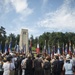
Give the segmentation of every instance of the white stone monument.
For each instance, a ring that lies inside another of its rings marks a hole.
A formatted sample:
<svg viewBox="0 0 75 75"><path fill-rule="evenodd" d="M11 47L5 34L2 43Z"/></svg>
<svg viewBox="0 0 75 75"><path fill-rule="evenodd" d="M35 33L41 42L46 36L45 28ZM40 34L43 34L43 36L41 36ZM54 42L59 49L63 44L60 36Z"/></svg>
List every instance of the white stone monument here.
<svg viewBox="0 0 75 75"><path fill-rule="evenodd" d="M28 44L28 29L21 29L20 40L19 44L20 46L20 50L24 49L24 53L27 53L25 54L29 53Z"/></svg>

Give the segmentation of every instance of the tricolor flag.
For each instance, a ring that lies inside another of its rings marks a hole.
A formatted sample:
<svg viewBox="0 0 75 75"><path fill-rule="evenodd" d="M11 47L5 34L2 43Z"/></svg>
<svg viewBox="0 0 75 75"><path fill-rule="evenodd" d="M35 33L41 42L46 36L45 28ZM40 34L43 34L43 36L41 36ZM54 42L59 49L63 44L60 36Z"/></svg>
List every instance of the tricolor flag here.
<svg viewBox="0 0 75 75"><path fill-rule="evenodd" d="M6 42L5 44L5 53L9 52L8 51L8 47Z"/></svg>
<svg viewBox="0 0 75 75"><path fill-rule="evenodd" d="M20 49L18 44L16 50L17 53L20 52Z"/></svg>
<svg viewBox="0 0 75 75"><path fill-rule="evenodd" d="M10 42L9 45L8 52L9 52L13 51L11 50L12 46L12 42Z"/></svg>
<svg viewBox="0 0 75 75"><path fill-rule="evenodd" d="M29 49L29 53L32 53L32 40L30 39Z"/></svg>
<svg viewBox="0 0 75 75"><path fill-rule="evenodd" d="M2 52L2 43L0 41L0 52Z"/></svg>
<svg viewBox="0 0 75 75"><path fill-rule="evenodd" d="M27 44L23 45L23 52L26 53L26 45Z"/></svg>
<svg viewBox="0 0 75 75"><path fill-rule="evenodd" d="M58 45L57 53L60 54L60 51L59 42Z"/></svg>
<svg viewBox="0 0 75 75"><path fill-rule="evenodd" d="M73 52L75 55L75 47L73 43Z"/></svg>
<svg viewBox="0 0 75 75"><path fill-rule="evenodd" d="M67 44L66 43L65 50L65 54L69 53L67 52L68 50Z"/></svg>
<svg viewBox="0 0 75 75"><path fill-rule="evenodd" d="M55 46L52 46L51 57L52 58L54 58L55 50Z"/></svg>
<svg viewBox="0 0 75 75"><path fill-rule="evenodd" d="M17 44L16 42L14 49L17 53Z"/></svg>
<svg viewBox="0 0 75 75"><path fill-rule="evenodd" d="M36 53L39 54L40 53L39 44L40 43L37 44Z"/></svg>
<svg viewBox="0 0 75 75"><path fill-rule="evenodd" d="M46 53L47 52L46 45L46 41L45 39L45 43L43 52Z"/></svg>
<svg viewBox="0 0 75 75"><path fill-rule="evenodd" d="M63 55L65 53L64 50L64 45L63 43L62 51Z"/></svg>
<svg viewBox="0 0 75 75"><path fill-rule="evenodd" d="M50 47L48 43L48 48L47 52L50 56Z"/></svg>
<svg viewBox="0 0 75 75"><path fill-rule="evenodd" d="M69 42L69 54L71 54L71 42Z"/></svg>

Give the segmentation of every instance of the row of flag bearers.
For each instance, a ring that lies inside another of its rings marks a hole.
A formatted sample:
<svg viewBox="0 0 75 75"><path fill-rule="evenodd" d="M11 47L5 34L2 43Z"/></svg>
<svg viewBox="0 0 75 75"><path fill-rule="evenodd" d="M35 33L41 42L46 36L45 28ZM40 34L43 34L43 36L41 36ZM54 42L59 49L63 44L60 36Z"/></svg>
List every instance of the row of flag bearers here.
<svg viewBox="0 0 75 75"><path fill-rule="evenodd" d="M72 47L71 42L69 42L69 47L68 44L65 45L63 44L62 48L61 49L58 41L58 45L57 48L55 46L53 46L52 47L48 44L48 46L46 45L46 40L45 40L45 44L43 50L42 50L43 53L46 53L50 55L53 55L53 54L58 53L58 54L64 54L65 53L65 54L71 54L71 53L75 53L75 48L74 45ZM7 52L12 52L12 41L10 41L10 43L8 45L7 42L5 43L4 53L7 53ZM25 53L26 50L26 45L23 45L23 49L21 51L19 45L16 43L14 49L18 53L18 52L24 52ZM39 46L39 43L37 43L36 52L37 54L42 53L40 52L40 46ZM32 41L31 40L29 45L29 52L32 53ZM0 42L0 52L2 52L2 42ZM46 46L47 46L47 47ZM48 48L47 47L48 47Z"/></svg>

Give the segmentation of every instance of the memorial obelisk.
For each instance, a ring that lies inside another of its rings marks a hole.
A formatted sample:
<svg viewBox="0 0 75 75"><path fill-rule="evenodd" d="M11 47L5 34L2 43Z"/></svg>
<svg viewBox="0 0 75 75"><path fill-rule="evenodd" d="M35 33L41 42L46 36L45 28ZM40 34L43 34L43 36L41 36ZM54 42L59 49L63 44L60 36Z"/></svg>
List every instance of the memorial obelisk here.
<svg viewBox="0 0 75 75"><path fill-rule="evenodd" d="M20 46L20 50L24 50L24 53L27 53L25 54L29 53L28 44L28 29L21 29L20 40L19 44Z"/></svg>

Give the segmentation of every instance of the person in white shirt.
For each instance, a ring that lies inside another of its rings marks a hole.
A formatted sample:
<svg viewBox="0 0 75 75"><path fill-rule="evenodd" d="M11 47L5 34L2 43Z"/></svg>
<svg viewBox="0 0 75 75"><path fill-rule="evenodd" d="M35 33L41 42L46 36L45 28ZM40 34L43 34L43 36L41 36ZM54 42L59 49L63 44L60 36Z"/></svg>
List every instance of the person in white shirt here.
<svg viewBox="0 0 75 75"><path fill-rule="evenodd" d="M10 68L11 58L9 57L7 57L7 61L3 64L3 71L4 69L3 75L10 75Z"/></svg>
<svg viewBox="0 0 75 75"><path fill-rule="evenodd" d="M66 62L64 63L63 70L65 70L65 75L74 75L72 69L73 64L72 63L70 57L70 55L67 55L66 58Z"/></svg>
<svg viewBox="0 0 75 75"><path fill-rule="evenodd" d="M26 58L24 59L23 59L21 63L22 71L22 75L26 75L25 74L26 62L27 58Z"/></svg>

